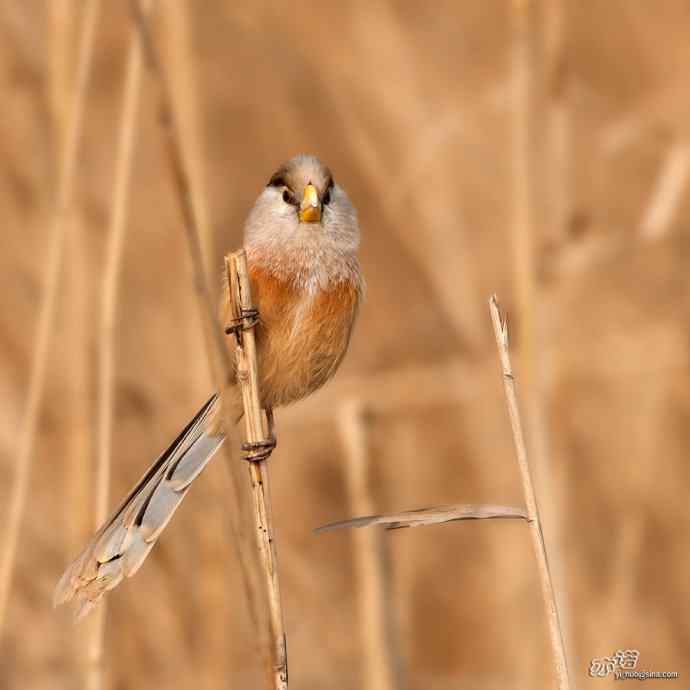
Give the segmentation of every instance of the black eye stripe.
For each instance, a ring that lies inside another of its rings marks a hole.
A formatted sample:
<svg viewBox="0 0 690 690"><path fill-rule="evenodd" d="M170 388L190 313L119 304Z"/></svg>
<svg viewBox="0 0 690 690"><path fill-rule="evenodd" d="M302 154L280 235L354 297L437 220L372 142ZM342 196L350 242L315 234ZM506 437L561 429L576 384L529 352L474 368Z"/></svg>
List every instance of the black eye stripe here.
<svg viewBox="0 0 690 690"><path fill-rule="evenodd" d="M270 179L267 186L279 187L283 186L287 186L284 176L281 172L276 172Z"/></svg>
<svg viewBox="0 0 690 690"><path fill-rule="evenodd" d="M282 169L273 174L266 187L283 188L282 197L284 202L294 205L299 204L286 180L285 172ZM327 171L326 183L322 197L322 202L325 206L330 203L332 195L331 193L334 188L335 183L330 171Z"/></svg>

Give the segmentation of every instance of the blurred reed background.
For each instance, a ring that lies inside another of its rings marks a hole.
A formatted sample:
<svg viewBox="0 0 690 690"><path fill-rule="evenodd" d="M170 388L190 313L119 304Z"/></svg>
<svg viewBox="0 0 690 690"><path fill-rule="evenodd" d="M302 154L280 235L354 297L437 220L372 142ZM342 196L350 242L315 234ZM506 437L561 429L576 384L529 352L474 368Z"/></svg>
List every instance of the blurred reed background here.
<svg viewBox="0 0 690 690"><path fill-rule="evenodd" d="M326 160L359 209L368 293L349 355L335 380L310 400L278 414L279 447L270 461L292 688L364 688L369 677L356 541L345 531L314 536L311 529L354 512L343 418L351 402L366 407L369 478L365 503L382 512L455 502L523 504L486 300L495 291L509 313L515 368L563 614L573 686L607 688L615 681L587 677L590 659L625 647L641 650L639 667L683 673L690 650L686 497L690 435L689 130L690 9L680 0L647 3L610 0L276 4L158 0L152 21L172 82L210 269L220 279L223 253L240 246L243 218L275 166L298 151L313 152ZM112 457L108 504L114 505L208 395L211 384L185 240L157 123L155 85L143 72L133 132L129 201L116 193L125 83L131 83L133 33L128 3L98 2L92 61L67 215L61 269L54 279L55 318L45 332L45 376L37 383L34 367L50 271L61 171L70 135L83 24L94 0L6 1L0 4L2 232L0 334L0 462L6 479L0 489L3 533L12 521L16 472L31 470L0 643L0 686L9 690L69 689L100 682L98 651L91 648L96 622L72 627L69 612L50 608L53 584L94 528L98 458ZM443 525L383 534L391 625L391 665L380 681L405 690L498 690L554 687L550 650L529 533L522 522L489 521ZM252 662L253 632L228 529L226 471L215 461L199 480L142 570L108 599L104 663L106 688L258 688L262 677ZM116 283L113 323L103 316L105 278ZM114 243L113 199L124 215L121 255ZM27 399L37 413L34 447L26 444ZM112 351L113 379L102 372Z"/></svg>

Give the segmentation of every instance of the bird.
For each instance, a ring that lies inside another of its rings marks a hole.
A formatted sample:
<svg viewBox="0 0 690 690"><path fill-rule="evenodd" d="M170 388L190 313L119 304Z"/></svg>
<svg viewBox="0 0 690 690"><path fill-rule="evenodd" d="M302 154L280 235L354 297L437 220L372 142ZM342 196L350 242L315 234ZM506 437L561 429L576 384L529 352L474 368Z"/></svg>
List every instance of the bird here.
<svg viewBox="0 0 690 690"><path fill-rule="evenodd" d="M316 391L332 378L347 352L365 287L357 252L361 236L356 211L343 187L336 184L329 168L313 155L299 154L281 165L259 194L245 221L243 241L256 317L255 328L260 400L269 421L269 443L243 445L248 461L265 458L275 444L272 409L294 403ZM97 604L104 594L138 571L191 486L226 438L219 394L215 392L147 471L62 575L54 591L54 606L76 600L76 619L85 615ZM229 418L239 421L243 413L241 393L235 380L223 393L232 413ZM221 297L221 318L229 335L242 326L233 325L228 286Z"/></svg>

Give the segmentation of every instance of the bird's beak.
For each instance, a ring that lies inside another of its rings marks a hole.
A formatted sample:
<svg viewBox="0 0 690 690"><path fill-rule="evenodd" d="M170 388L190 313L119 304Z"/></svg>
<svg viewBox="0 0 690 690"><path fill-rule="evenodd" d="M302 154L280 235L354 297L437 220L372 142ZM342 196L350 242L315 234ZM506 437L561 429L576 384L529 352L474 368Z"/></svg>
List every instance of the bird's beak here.
<svg viewBox="0 0 690 690"><path fill-rule="evenodd" d="M316 189L312 184L307 184L304 191L303 199L300 205L299 218L301 222L319 222L321 218L321 206Z"/></svg>

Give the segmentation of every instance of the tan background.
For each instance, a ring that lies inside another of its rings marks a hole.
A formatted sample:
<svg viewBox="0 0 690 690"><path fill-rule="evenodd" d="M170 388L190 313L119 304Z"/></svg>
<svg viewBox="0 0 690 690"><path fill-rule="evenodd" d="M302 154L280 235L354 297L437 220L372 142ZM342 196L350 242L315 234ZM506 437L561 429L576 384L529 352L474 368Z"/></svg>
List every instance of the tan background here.
<svg viewBox="0 0 690 690"><path fill-rule="evenodd" d="M359 208L368 294L347 360L334 382L310 401L278 415L279 446L271 465L290 659L291 686L303 690L360 688L362 663L351 536L346 532L314 536L312 527L351 515L336 414L343 399L358 393L375 401L373 491L381 511L451 502L522 502L486 301L495 290L509 311L516 349L524 339L515 255L511 4L506 0L471 2L234 3L160 0L156 32L173 79L191 157L200 161L215 271L224 251L239 246L243 217L279 162L303 150L325 159ZM688 148L690 13L682 0L566 2L564 62L547 52L555 4L537 3L533 18L535 104L532 167L537 298L536 367L515 356L520 392L544 409L544 449L538 477L563 601L572 678L579 688L611 688L615 681L587 678L589 660L631 646L641 651L639 668L680 671L673 688L686 687L690 646L687 534L690 432ZM78 210L68 240L46 392L10 609L0 647L0 687L12 690L79 688L87 626L72 627L68 612L51 610L51 588L91 530L98 308L126 54L131 36L126 3L106 2L101 19L78 173ZM547 688L553 681L544 618L528 533L522 523L458 523L388 534L391 587L408 690ZM2 225L0 329L0 453L2 505L9 497L47 259L65 104L72 73L81 2L6 2L0 3L0 160ZM155 117L155 88L145 78L118 317L113 504L183 425L210 390L188 256ZM225 469L217 462L203 475L140 573L111 596L107 627L109 688L258 688L251 629L227 528ZM659 199L668 216L650 223L648 213Z"/></svg>

